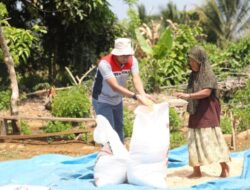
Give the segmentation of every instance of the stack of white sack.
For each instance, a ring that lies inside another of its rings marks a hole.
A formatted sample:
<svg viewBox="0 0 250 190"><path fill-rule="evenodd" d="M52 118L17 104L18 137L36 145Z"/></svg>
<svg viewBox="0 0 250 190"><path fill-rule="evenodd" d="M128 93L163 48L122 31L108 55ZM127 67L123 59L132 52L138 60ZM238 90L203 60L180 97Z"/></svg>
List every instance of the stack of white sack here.
<svg viewBox="0 0 250 190"><path fill-rule="evenodd" d="M155 187L160 188L166 188L167 186L166 182L167 168L167 154L169 146L169 106L167 102L164 102L160 104L154 104L151 110L149 107L143 106L138 106L135 111L136 116L133 127L133 132L130 144L130 158L128 164L128 168L127 172L128 182L132 184Z"/></svg>
<svg viewBox="0 0 250 190"><path fill-rule="evenodd" d="M135 111L136 115L133 128L133 132L130 144L130 151L129 153L121 142L117 134L111 126L107 119L101 115L97 115L96 119L97 125L94 131L94 140L95 142L103 145L103 149L99 152L94 169L95 186L101 186L111 184L120 184L127 181L132 184L154 187L163 188L167 187L165 178L167 174L167 155L169 144L169 108L168 103L164 103L158 104L154 104L151 108L144 106L138 106Z"/></svg>
<svg viewBox="0 0 250 190"><path fill-rule="evenodd" d="M127 161L129 157L129 154L127 150L120 140L118 134L114 131L112 127L106 118L101 115L97 115L96 119L97 125L94 131L94 141L99 144L102 144L103 146L102 150L99 153L94 168L94 177L96 186L102 186L110 184L119 184L124 183L127 179Z"/></svg>

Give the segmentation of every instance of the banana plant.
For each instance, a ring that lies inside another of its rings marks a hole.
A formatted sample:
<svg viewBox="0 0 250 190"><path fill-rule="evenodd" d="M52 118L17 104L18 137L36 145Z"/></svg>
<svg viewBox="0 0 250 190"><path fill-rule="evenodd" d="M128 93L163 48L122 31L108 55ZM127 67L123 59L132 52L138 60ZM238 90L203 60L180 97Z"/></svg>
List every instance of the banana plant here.
<svg viewBox="0 0 250 190"><path fill-rule="evenodd" d="M148 55L146 56L152 57L156 59L162 59L171 49L173 45L173 39L171 30L167 28L161 35L158 41L155 45L150 46L146 39L144 37L140 32L139 29L136 29L135 31L136 37L141 49Z"/></svg>
<svg viewBox="0 0 250 190"><path fill-rule="evenodd" d="M171 31L167 28L160 36L158 41L154 44L148 42L140 32L139 29L135 30L136 37L140 47L144 53L146 53L149 62L147 63L147 67L150 71L151 75L146 77L151 80L150 81L150 85L151 84L154 91L159 91L159 85L160 87L162 83L165 83L161 80L166 80L160 75L159 74L159 70L162 69L162 60L163 60L167 57L166 56L170 51L173 45L173 39Z"/></svg>

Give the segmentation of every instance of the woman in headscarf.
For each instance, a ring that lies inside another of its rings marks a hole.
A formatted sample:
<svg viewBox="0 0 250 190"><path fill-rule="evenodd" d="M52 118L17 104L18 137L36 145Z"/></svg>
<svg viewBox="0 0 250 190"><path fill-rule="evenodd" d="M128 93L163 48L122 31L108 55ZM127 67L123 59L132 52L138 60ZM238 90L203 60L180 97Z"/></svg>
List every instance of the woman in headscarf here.
<svg viewBox="0 0 250 190"><path fill-rule="evenodd" d="M202 177L200 166L209 164L219 162L221 166L221 172L220 177L225 177L229 176L229 167L227 163L230 160L228 147L226 143L220 128L220 115L221 109L217 91L217 80L210 66L207 55L204 49L199 46L194 46L188 53L188 62L192 71L190 75L187 89L187 93L175 93L178 98L186 99L188 102L187 110L189 113L188 129L189 127L188 136L189 160L189 165L193 167L193 173L188 177Z"/></svg>

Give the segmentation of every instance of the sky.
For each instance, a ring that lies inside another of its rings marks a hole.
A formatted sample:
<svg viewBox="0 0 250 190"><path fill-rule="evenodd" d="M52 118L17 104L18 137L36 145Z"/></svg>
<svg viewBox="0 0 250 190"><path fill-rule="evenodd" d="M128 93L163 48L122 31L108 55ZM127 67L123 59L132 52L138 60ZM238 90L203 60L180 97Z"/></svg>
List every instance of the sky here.
<svg viewBox="0 0 250 190"><path fill-rule="evenodd" d="M170 0L139 0L138 3L139 4L144 4L146 8L147 14L149 15L157 13L159 13L161 9L165 7ZM127 13L128 7L124 2L123 0L108 0L108 1L111 5L111 9L117 16L119 20L121 20L125 18L127 18ZM183 10L186 5L186 9L189 10L193 8L195 4L196 5L201 5L206 0L172 0L173 3L177 5L177 7L179 10Z"/></svg>

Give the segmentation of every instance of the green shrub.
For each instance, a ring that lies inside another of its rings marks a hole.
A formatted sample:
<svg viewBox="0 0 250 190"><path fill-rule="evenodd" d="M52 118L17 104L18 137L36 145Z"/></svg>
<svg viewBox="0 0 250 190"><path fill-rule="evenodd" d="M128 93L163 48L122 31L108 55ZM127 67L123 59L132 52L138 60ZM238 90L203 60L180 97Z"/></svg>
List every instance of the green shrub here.
<svg viewBox="0 0 250 190"><path fill-rule="evenodd" d="M240 107L248 105L250 101L250 80L248 80L246 84L246 87L243 89L241 89L235 92L233 100L232 101L231 100L232 104L236 105L236 107L242 106Z"/></svg>
<svg viewBox="0 0 250 190"><path fill-rule="evenodd" d="M175 108L171 107L169 110L169 116L170 126L170 130L171 132L175 132L179 130L180 130L181 126L181 120L179 115L176 111Z"/></svg>
<svg viewBox="0 0 250 190"><path fill-rule="evenodd" d="M171 30L172 36L172 43L169 43L171 38L164 37L159 40L156 45L151 47L153 52L154 52L154 56L149 56L151 54L147 53L148 56L144 58L140 60L140 71L142 79L144 82L146 91L149 92L159 91L162 87L179 84L185 82L187 79L187 68L186 64L187 60L186 54L190 47L198 43L196 37L202 34L202 30L199 26L192 27L185 25L179 25L176 31ZM139 43L141 48L143 48L142 44L142 40L138 35L137 39ZM159 54L156 52L163 52L162 56L156 56ZM170 47L166 50L166 46ZM164 31L165 33L168 29Z"/></svg>
<svg viewBox="0 0 250 190"><path fill-rule="evenodd" d="M32 132L27 122L25 121L21 121L21 134L29 135L33 133Z"/></svg>
<svg viewBox="0 0 250 190"><path fill-rule="evenodd" d="M124 131L125 137L131 137L133 131L133 127L134 117L135 117L133 111L131 111L126 108L124 108Z"/></svg>
<svg viewBox="0 0 250 190"><path fill-rule="evenodd" d="M174 131L170 133L170 148L172 149L178 147L187 143L187 139L184 134L180 131Z"/></svg>
<svg viewBox="0 0 250 190"><path fill-rule="evenodd" d="M237 127L237 131L240 132L244 131L248 129L249 129L250 125L250 106L249 104L239 109L235 109L235 113L236 117L240 118L239 119L239 123Z"/></svg>
<svg viewBox="0 0 250 190"><path fill-rule="evenodd" d="M35 91L40 90L47 89L51 88L50 84L46 82L42 82L44 83L39 83L34 86L33 89Z"/></svg>
<svg viewBox="0 0 250 190"><path fill-rule="evenodd" d="M44 78L43 80L43 76L39 76L38 74L28 74L28 76L20 75L19 78L19 86L20 90L28 92L31 91L35 91L47 88L51 87L50 86Z"/></svg>
<svg viewBox="0 0 250 190"><path fill-rule="evenodd" d="M4 110L9 109L10 105L11 92L8 90L6 91L0 91L0 110Z"/></svg>
<svg viewBox="0 0 250 190"><path fill-rule="evenodd" d="M181 130L180 130L182 126L181 123L182 125L181 119L179 115L176 111L175 108L171 107L170 106L169 112L170 130L170 147L171 149L177 147L182 146L180 145L186 144L186 138Z"/></svg>
<svg viewBox="0 0 250 190"><path fill-rule="evenodd" d="M72 127L73 126L69 123L57 121L51 121L49 122L48 122L47 126L45 126L43 130L44 130L44 132L48 133L52 133L65 131L71 129ZM69 134L71 135L67 135L61 136L66 138L68 139L72 139L76 136L73 134Z"/></svg>
<svg viewBox="0 0 250 190"><path fill-rule="evenodd" d="M231 105L233 108L233 115L238 118L239 122L239 124L237 127L237 131L240 132L249 129L250 125L250 103L249 105L250 99L250 80L248 80L245 88L237 91L234 95L234 98L230 101Z"/></svg>
<svg viewBox="0 0 250 190"><path fill-rule="evenodd" d="M227 49L229 59L228 57L228 59L230 63L232 68L235 69L240 69L244 68L248 65L250 64L250 38L242 38L239 42L235 43L236 42L231 42L228 48Z"/></svg>
<svg viewBox="0 0 250 190"><path fill-rule="evenodd" d="M221 119L220 126L223 134L231 134L232 133L231 122L230 118L226 116L225 116L221 117Z"/></svg>
<svg viewBox="0 0 250 190"><path fill-rule="evenodd" d="M54 116L63 117L88 117L90 113L91 104L87 95L87 90L82 87L78 86L77 86L64 91L59 91L55 97L54 98L52 104L52 113Z"/></svg>
<svg viewBox="0 0 250 190"><path fill-rule="evenodd" d="M80 141L81 140L87 143L92 142L94 142L93 137L93 133L87 132L86 133L82 133L80 137ZM79 127L79 129L85 129L86 130L88 128L86 124L85 123L81 123Z"/></svg>
<svg viewBox="0 0 250 190"><path fill-rule="evenodd" d="M64 131L72 128L72 126L68 123L66 123L58 121L49 121L47 125L44 129L45 132L47 133L51 133Z"/></svg>
<svg viewBox="0 0 250 190"><path fill-rule="evenodd" d="M242 38L239 42L235 43L236 42L230 42L225 49L221 49L216 46L217 45L206 43L204 46L209 56L209 60L211 61L213 69L215 73L219 80L223 80L228 76L236 75L250 63L250 39L246 37L246 39Z"/></svg>

